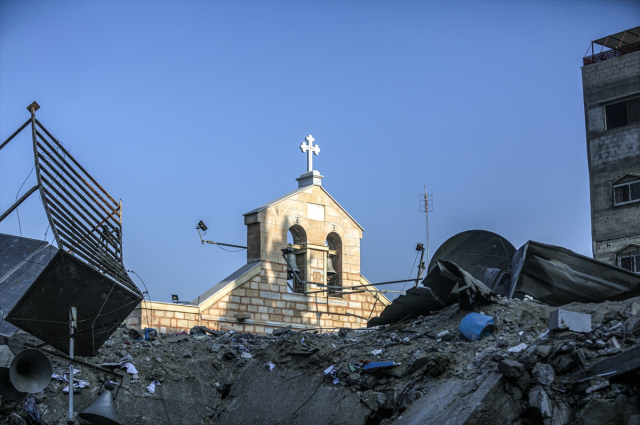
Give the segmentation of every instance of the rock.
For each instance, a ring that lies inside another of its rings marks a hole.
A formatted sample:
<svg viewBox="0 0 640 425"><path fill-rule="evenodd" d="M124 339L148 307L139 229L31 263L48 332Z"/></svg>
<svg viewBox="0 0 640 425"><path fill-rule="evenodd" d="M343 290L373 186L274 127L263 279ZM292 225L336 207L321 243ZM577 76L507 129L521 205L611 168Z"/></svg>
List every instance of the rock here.
<svg viewBox="0 0 640 425"><path fill-rule="evenodd" d="M633 316L625 321L624 326L625 331L628 336L640 336L640 316Z"/></svg>
<svg viewBox="0 0 640 425"><path fill-rule="evenodd" d="M554 381L555 377L555 373L552 366L548 364L544 363L537 363L533 369L532 374L535 381L545 386L549 386Z"/></svg>
<svg viewBox="0 0 640 425"><path fill-rule="evenodd" d="M523 391L525 391L529 386L531 382L530 376L528 372L525 371L515 382L518 387Z"/></svg>
<svg viewBox="0 0 640 425"><path fill-rule="evenodd" d="M534 385L529 392L529 402L530 406L535 407L540 410L543 417L548 418L552 418L553 407L550 399L543 386L541 385Z"/></svg>
<svg viewBox="0 0 640 425"><path fill-rule="evenodd" d="M354 386L359 386L362 381L361 375L357 373L352 373L348 375L347 374L346 380L349 385Z"/></svg>
<svg viewBox="0 0 640 425"><path fill-rule="evenodd" d="M368 390L361 394L361 401L366 404L369 409L374 412L378 410L379 405L378 404L377 397L376 393L372 390Z"/></svg>
<svg viewBox="0 0 640 425"><path fill-rule="evenodd" d="M166 372L162 369L158 368L158 369L151 370L153 371L148 375L148 379L152 381L156 380L162 382L164 381L166 374Z"/></svg>
<svg viewBox="0 0 640 425"><path fill-rule="evenodd" d="M573 358L570 354L563 354L553 359L550 364L554 367L555 371L559 374L563 374L568 372L575 367L575 362Z"/></svg>
<svg viewBox="0 0 640 425"><path fill-rule="evenodd" d="M416 371L421 368L429 362L430 357L427 353L421 352L417 352L412 355L409 361L409 372L412 373Z"/></svg>
<svg viewBox="0 0 640 425"><path fill-rule="evenodd" d="M629 307L629 313L632 315L640 315L640 302L637 300L633 300Z"/></svg>
<svg viewBox="0 0 640 425"><path fill-rule="evenodd" d="M285 326L287 327L283 327L273 330L272 335L274 336L278 336L283 335L291 331L292 330L292 326Z"/></svg>
<svg viewBox="0 0 640 425"><path fill-rule="evenodd" d="M0 345L0 367L2 367L9 368L14 357L13 353L12 353L7 345Z"/></svg>
<svg viewBox="0 0 640 425"><path fill-rule="evenodd" d="M623 424L624 406L620 401L615 400L592 398L587 404L578 414L577 418L584 425Z"/></svg>
<svg viewBox="0 0 640 425"><path fill-rule="evenodd" d="M385 394L381 392L377 392L375 393L376 397L376 400L378 404L378 406L383 406L385 403L387 398Z"/></svg>
<svg viewBox="0 0 640 425"><path fill-rule="evenodd" d="M524 366L520 363L516 361L510 359L506 359L498 362L498 369L502 374L508 378L512 378L513 379L517 378L521 376L525 370Z"/></svg>
<svg viewBox="0 0 640 425"><path fill-rule="evenodd" d="M551 353L552 347L547 345L542 345L536 347L537 352L541 360L547 357Z"/></svg>
<svg viewBox="0 0 640 425"><path fill-rule="evenodd" d="M155 357L155 361L159 363L163 362L162 361L162 358L158 358L160 357L156 358Z"/></svg>
<svg viewBox="0 0 640 425"><path fill-rule="evenodd" d="M549 325L549 330L569 330L575 332L580 332L587 333L591 332L591 315L589 314L580 313L562 309L558 309L551 312L550 316Z"/></svg>
<svg viewBox="0 0 640 425"><path fill-rule="evenodd" d="M252 359L253 357L250 353L246 352L242 352L241 354L241 358L244 359Z"/></svg>
<svg viewBox="0 0 640 425"><path fill-rule="evenodd" d="M620 352L622 348L616 337L611 337L607 342L607 346L609 351L612 354Z"/></svg>
<svg viewBox="0 0 640 425"><path fill-rule="evenodd" d="M572 411L570 407L564 400L559 400L554 403L553 408L553 415L551 419L551 425L566 425L571 423Z"/></svg>

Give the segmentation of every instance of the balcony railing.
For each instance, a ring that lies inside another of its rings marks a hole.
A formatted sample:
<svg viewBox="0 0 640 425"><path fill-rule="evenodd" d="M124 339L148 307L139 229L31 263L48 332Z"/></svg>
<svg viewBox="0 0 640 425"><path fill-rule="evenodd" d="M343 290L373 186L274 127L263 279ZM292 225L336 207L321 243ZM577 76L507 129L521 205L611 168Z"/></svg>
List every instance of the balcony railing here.
<svg viewBox="0 0 640 425"><path fill-rule="evenodd" d="M585 56L583 59L583 65L587 65L604 61L610 59L618 57L633 52L640 51L640 42L635 42L637 43L630 44L617 48L605 51L589 56Z"/></svg>

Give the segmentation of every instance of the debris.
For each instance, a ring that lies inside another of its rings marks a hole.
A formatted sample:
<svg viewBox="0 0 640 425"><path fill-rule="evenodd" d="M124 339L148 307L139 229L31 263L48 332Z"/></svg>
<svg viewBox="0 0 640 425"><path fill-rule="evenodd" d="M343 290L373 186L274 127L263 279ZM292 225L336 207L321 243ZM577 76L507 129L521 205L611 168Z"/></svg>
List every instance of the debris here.
<svg viewBox="0 0 640 425"><path fill-rule="evenodd" d="M470 341L476 341L490 335L494 327L494 319L492 317L477 313L468 313L463 319L460 324L459 329L466 338Z"/></svg>
<svg viewBox="0 0 640 425"><path fill-rule="evenodd" d="M373 371L377 370L384 369L400 365L399 363L395 363L392 361L385 361L383 362L370 362L365 364L364 366L364 370L367 371Z"/></svg>
<svg viewBox="0 0 640 425"><path fill-rule="evenodd" d="M508 352L513 353L518 353L524 350L528 347L528 345L524 343L521 343L508 349Z"/></svg>
<svg viewBox="0 0 640 425"><path fill-rule="evenodd" d="M266 365L269 369L269 371L273 371L276 366L273 362L269 361L271 362L267 362Z"/></svg>
<svg viewBox="0 0 640 425"><path fill-rule="evenodd" d="M543 417L548 418L552 417L553 407L550 399L547 393L542 385L534 385L529 392L529 404L533 407L537 408L541 413Z"/></svg>
<svg viewBox="0 0 640 425"><path fill-rule="evenodd" d="M513 267L509 298L522 298L526 295L551 306L560 306L575 302L587 303L592 301L597 303L607 300L625 300L629 298L640 296L640 281L637 274L619 267L583 256L564 248L533 241L529 241L514 254L512 261Z"/></svg>
<svg viewBox="0 0 640 425"><path fill-rule="evenodd" d="M118 362L112 363L103 363L102 366L105 367L116 367L126 369L127 373L134 375L139 373L135 367L131 362L133 361L132 357L128 354L122 358Z"/></svg>
<svg viewBox="0 0 640 425"><path fill-rule="evenodd" d="M184 341L188 341L191 339L188 335L184 334L179 334L174 336L168 337L167 336L166 341L170 343L178 343Z"/></svg>
<svg viewBox="0 0 640 425"><path fill-rule="evenodd" d="M489 298L493 293L486 285L452 262L436 260L435 264L421 284L425 287L417 287L408 289L405 295L401 295L385 308L379 317L375 317L368 321L367 327L372 327L394 323L410 318L416 318L422 315L427 315L434 311L439 311L459 301L460 308L464 310L471 309L472 304Z"/></svg>
<svg viewBox="0 0 640 425"><path fill-rule="evenodd" d="M571 311L563 309L558 309L551 312L550 316L549 327L550 330L569 330L575 332L587 333L591 332L591 315Z"/></svg>
<svg viewBox="0 0 640 425"><path fill-rule="evenodd" d="M498 369L502 374L508 378L512 378L513 379L521 377L525 371L524 366L520 363L516 361L509 359L505 359L500 361L498 365Z"/></svg>
<svg viewBox="0 0 640 425"><path fill-rule="evenodd" d="M250 359L254 357L248 352L242 352L241 354L241 358L246 359Z"/></svg>
<svg viewBox="0 0 640 425"><path fill-rule="evenodd" d="M284 327L273 330L272 335L274 336L278 336L283 335L291 331L292 330L292 326L288 326Z"/></svg>
<svg viewBox="0 0 640 425"><path fill-rule="evenodd" d="M157 380L153 380L146 388L147 390L150 394L154 394L156 386L157 385L161 385L161 382Z"/></svg>
<svg viewBox="0 0 640 425"><path fill-rule="evenodd" d="M553 369L549 364L543 363L537 363L533 369L532 374L535 381L545 386L550 386L553 382L555 378L555 373Z"/></svg>
<svg viewBox="0 0 640 425"><path fill-rule="evenodd" d="M374 349L371 353L372 355L377 356L383 354L383 350L381 349Z"/></svg>

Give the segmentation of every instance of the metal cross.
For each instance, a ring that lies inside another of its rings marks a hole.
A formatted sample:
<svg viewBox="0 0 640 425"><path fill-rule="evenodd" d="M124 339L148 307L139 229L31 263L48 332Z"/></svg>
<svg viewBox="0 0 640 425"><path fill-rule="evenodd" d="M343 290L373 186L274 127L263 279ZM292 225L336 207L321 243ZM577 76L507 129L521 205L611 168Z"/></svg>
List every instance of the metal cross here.
<svg viewBox="0 0 640 425"><path fill-rule="evenodd" d="M307 152L307 167L309 172L313 170L312 158L312 154L318 155L320 151L319 145L312 145L315 140L310 134L304 139L309 143L307 144L303 143L299 146L302 152Z"/></svg>

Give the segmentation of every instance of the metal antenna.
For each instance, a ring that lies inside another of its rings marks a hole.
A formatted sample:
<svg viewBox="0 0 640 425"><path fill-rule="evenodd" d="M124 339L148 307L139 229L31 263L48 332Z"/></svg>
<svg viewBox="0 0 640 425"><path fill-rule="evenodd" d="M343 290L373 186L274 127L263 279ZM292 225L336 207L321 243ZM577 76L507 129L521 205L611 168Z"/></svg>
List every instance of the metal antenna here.
<svg viewBox="0 0 640 425"><path fill-rule="evenodd" d="M429 240L429 219L428 221L429 212L433 212L433 194L427 194L426 189L426 184L424 187L424 194L420 195L420 204L419 202L421 212L425 212L426 226L426 247L427 257L426 262L428 265L430 261Z"/></svg>

